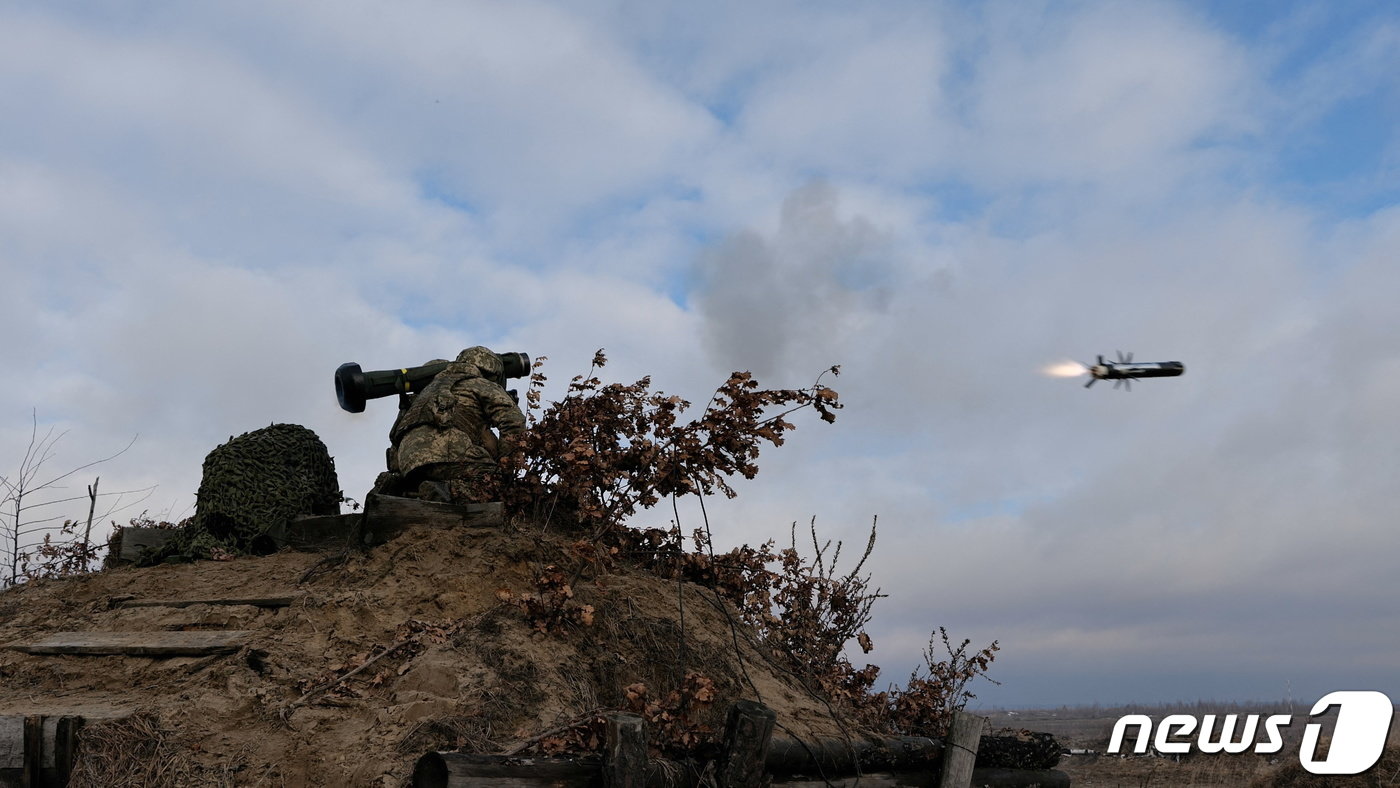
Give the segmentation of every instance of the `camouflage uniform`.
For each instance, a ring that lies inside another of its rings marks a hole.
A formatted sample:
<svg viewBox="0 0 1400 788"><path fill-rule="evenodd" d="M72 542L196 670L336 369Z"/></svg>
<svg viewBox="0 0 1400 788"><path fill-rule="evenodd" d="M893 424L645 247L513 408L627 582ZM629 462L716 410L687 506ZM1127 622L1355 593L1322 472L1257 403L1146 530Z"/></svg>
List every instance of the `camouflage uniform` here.
<svg viewBox="0 0 1400 788"><path fill-rule="evenodd" d="M408 407L401 412L390 433L391 447L388 454L389 470L399 478L397 486L402 492L430 499L448 499L493 500L492 484L499 470L500 447L492 428L499 430L501 443L509 442L524 429L525 416L504 389L504 369L500 358L488 349L480 346L465 350L412 399Z"/></svg>

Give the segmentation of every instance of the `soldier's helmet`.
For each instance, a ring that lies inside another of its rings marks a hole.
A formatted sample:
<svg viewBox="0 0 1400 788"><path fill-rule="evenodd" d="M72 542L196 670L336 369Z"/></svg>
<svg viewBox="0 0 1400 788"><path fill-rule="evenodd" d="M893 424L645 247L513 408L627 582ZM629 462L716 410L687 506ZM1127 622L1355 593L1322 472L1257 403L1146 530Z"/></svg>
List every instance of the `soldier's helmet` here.
<svg viewBox="0 0 1400 788"><path fill-rule="evenodd" d="M504 366L499 356L487 348L480 346L475 346L462 351L455 360L459 363L468 363L473 365L478 369L481 376L485 379L503 386L505 382Z"/></svg>

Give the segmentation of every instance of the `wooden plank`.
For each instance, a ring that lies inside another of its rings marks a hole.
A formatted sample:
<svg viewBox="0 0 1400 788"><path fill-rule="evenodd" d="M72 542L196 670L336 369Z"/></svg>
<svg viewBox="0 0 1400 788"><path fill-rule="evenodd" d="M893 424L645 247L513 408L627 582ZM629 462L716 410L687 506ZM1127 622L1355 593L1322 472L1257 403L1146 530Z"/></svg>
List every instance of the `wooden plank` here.
<svg viewBox="0 0 1400 788"><path fill-rule="evenodd" d="M562 758L496 756L445 752L430 752L421 757L415 765L412 780L413 788L594 788L600 778L600 764L596 761Z"/></svg>
<svg viewBox="0 0 1400 788"><path fill-rule="evenodd" d="M716 782L719 788L760 788L766 780L765 765L770 741L776 722L776 713L765 705L754 701L740 700L731 707L727 720L721 755L717 767Z"/></svg>
<svg viewBox="0 0 1400 788"><path fill-rule="evenodd" d="M288 548L301 551L327 551L347 546L352 534L362 517L360 512L335 515L310 515L294 517L290 522L269 529L267 536L280 548Z"/></svg>
<svg viewBox="0 0 1400 788"><path fill-rule="evenodd" d="M7 770L22 770L24 765L24 716L2 716L0 720L0 771Z"/></svg>
<svg viewBox="0 0 1400 788"><path fill-rule="evenodd" d="M24 784L30 786L39 786L42 779L43 755L43 729L44 717L39 715L29 715L24 718L23 750L24 754L23 773Z"/></svg>
<svg viewBox="0 0 1400 788"><path fill-rule="evenodd" d="M954 712L947 740L947 747L944 758L940 786L944 788L970 788L978 746L985 721L980 717L964 711Z"/></svg>
<svg viewBox="0 0 1400 788"><path fill-rule="evenodd" d="M67 786L76 763L79 733L87 720L84 716L45 709L53 713L0 716L0 788L30 788L34 786ZM130 710L110 710L92 709L87 712L98 715L93 719L120 719L130 715ZM37 757L34 743L37 739Z"/></svg>
<svg viewBox="0 0 1400 788"><path fill-rule="evenodd" d="M78 746L78 735L84 723L83 717L68 715L59 717L53 741L54 767L57 777L56 781L59 786L68 786L76 761Z"/></svg>
<svg viewBox="0 0 1400 788"><path fill-rule="evenodd" d="M996 768L978 768L973 771L971 781L973 788L1071 788L1071 778L1067 773L1057 770L1043 770Z"/></svg>
<svg viewBox="0 0 1400 788"><path fill-rule="evenodd" d="M529 758L432 752L425 755L417 761L411 784L414 788L466 788L471 785L486 788L581 788L588 786L607 785L604 766L601 770L597 762L559 758ZM771 783L776 788L936 788L941 785L937 772L931 770L873 772L848 776L828 775L824 780L812 775L790 779L776 779ZM975 769L970 777L973 788L1071 788L1070 776L1059 770ZM682 775L674 788L694 784L693 775ZM670 785L652 778L646 785Z"/></svg>
<svg viewBox="0 0 1400 788"><path fill-rule="evenodd" d="M766 759L766 769L772 775L841 776L853 775L859 772L936 771L943 753L943 742L923 737L884 737L843 739L829 738L801 740L783 736L773 736Z"/></svg>
<svg viewBox="0 0 1400 788"><path fill-rule="evenodd" d="M36 655L113 655L154 657L195 656L235 652L252 637L253 632L237 630L204 630L199 631L119 632L57 632L37 642L8 644L7 648Z"/></svg>
<svg viewBox="0 0 1400 788"><path fill-rule="evenodd" d="M304 596L300 593L281 596L238 598L193 599L189 600L157 599L144 600L140 599L130 599L117 602L115 606L124 608L157 607L183 608L198 605L229 606L245 605L266 608L288 607Z"/></svg>
<svg viewBox="0 0 1400 788"><path fill-rule="evenodd" d="M384 543L395 537L404 529L411 526L439 528L498 528L504 524L502 503L496 502L461 506L385 495L369 495L365 505L364 543L371 546Z"/></svg>
<svg viewBox="0 0 1400 788"><path fill-rule="evenodd" d="M937 785L935 773L931 772L911 773L871 773L848 777L832 777L822 780L799 779L795 780L776 780L771 784L777 788L853 788L933 788Z"/></svg>
<svg viewBox="0 0 1400 788"><path fill-rule="evenodd" d="M606 715L606 733L602 783L604 788L645 788L648 757L643 718L639 715L619 712Z"/></svg>
<svg viewBox="0 0 1400 788"><path fill-rule="evenodd" d="M774 788L858 788L902 788L906 786L925 788L932 788L938 785L933 772L909 772L889 773L866 773L858 777L840 777L823 780L804 779L796 780L774 780ZM993 768L978 768L973 771L971 781L972 788L1071 788L1071 777L1064 772L1056 770L1040 770Z"/></svg>
<svg viewBox="0 0 1400 788"><path fill-rule="evenodd" d="M122 529L120 546L116 563L121 564L128 564L136 562L141 556L143 550L156 550L163 546L178 533L178 529L170 529L128 526Z"/></svg>

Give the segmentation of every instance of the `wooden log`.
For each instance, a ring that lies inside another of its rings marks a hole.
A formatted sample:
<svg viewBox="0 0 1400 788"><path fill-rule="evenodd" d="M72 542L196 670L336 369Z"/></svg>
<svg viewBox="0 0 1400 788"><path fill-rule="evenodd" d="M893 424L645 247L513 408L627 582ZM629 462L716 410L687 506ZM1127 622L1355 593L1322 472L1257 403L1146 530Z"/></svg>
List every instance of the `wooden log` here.
<svg viewBox="0 0 1400 788"><path fill-rule="evenodd" d="M886 772L866 773L856 777L831 777L825 780L802 779L792 780L774 780L773 788L935 788L940 785L934 772ZM1068 774L1057 770L1032 770L1024 769L978 768L973 771L971 781L972 788L1071 788L1071 779Z"/></svg>
<svg viewBox="0 0 1400 788"><path fill-rule="evenodd" d="M771 784L776 788L933 788L937 785L935 772L916 772L890 773L870 773L849 777L832 777L822 780L799 779L795 780L776 780Z"/></svg>
<svg viewBox="0 0 1400 788"><path fill-rule="evenodd" d="M593 788L601 775L599 762L579 759L480 755L445 752L430 752L421 757L415 765L411 783L414 788Z"/></svg>
<svg viewBox="0 0 1400 788"><path fill-rule="evenodd" d="M64 715L58 719L53 741L55 781L58 786L65 786L69 784L76 761L78 746L78 735L85 722L81 716Z"/></svg>
<svg viewBox="0 0 1400 788"><path fill-rule="evenodd" d="M197 656L235 652L252 637L253 632L238 630L203 630L197 631L118 632L57 632L42 640L29 643L11 643L5 647L26 653L40 655L114 655L152 657Z"/></svg>
<svg viewBox="0 0 1400 788"><path fill-rule="evenodd" d="M605 716L606 726L605 751L602 772L602 788L644 788L646 782L647 748L643 719L640 715L625 713L613 713Z"/></svg>
<svg viewBox="0 0 1400 788"><path fill-rule="evenodd" d="M76 763L79 733L89 719L120 719L131 715L131 710L95 711L92 718L67 713L60 707L55 713L0 716L0 788L62 787L68 783ZM38 755L33 754L37 745Z"/></svg>
<svg viewBox="0 0 1400 788"><path fill-rule="evenodd" d="M266 534L278 548L288 548L300 551L325 551L348 546L353 532L362 517L361 512L335 515L311 515L299 516L284 524L270 528Z"/></svg>
<svg viewBox="0 0 1400 788"><path fill-rule="evenodd" d="M591 760L477 755L433 751L422 756L416 764L411 784L415 788L465 788L470 785L488 788L578 788L602 785L607 787L606 766ZM829 775L823 779L806 776L795 779L775 779L772 784L776 788L937 788L943 785L936 771L925 770L885 771L842 776ZM1071 788L1070 777L1063 772L1053 770L977 769L971 773L971 788ZM683 775L676 784L653 776L638 786L677 788L696 785L695 775Z"/></svg>
<svg viewBox="0 0 1400 788"><path fill-rule="evenodd" d="M504 524L503 508L500 502L467 505L463 506L383 495L370 495L365 504L364 544L374 546L388 541L410 526L425 526L435 528L497 528Z"/></svg>
<svg viewBox="0 0 1400 788"><path fill-rule="evenodd" d="M936 772L943 754L943 742L924 737L893 737L859 738L849 740L829 738L806 740L775 736L771 741L766 759L766 769L772 775L844 776L864 772L907 771L911 770Z"/></svg>
<svg viewBox="0 0 1400 788"><path fill-rule="evenodd" d="M955 711L947 739L940 784L941 788L970 788L977 750L985 720L966 711Z"/></svg>
<svg viewBox="0 0 1400 788"><path fill-rule="evenodd" d="M723 747L716 770L716 782L719 788L758 788L763 785L766 778L765 767L769 744L776 721L776 712L764 705L755 701L739 700L732 706L727 719Z"/></svg>
<svg viewBox="0 0 1400 788"><path fill-rule="evenodd" d="M108 563L118 565L134 563L141 558L142 552L146 550L153 551L162 547L179 532L178 529L171 529L129 526L122 529L120 545L115 561L109 559Z"/></svg>
<svg viewBox="0 0 1400 788"><path fill-rule="evenodd" d="M29 715L24 718L23 725L23 752L24 756L23 769L24 785L38 787L42 779L43 761L43 726L44 718L39 715Z"/></svg>
<svg viewBox="0 0 1400 788"><path fill-rule="evenodd" d="M289 607L304 595L290 594L284 596L179 600L157 599L144 600L140 599L130 599L118 601L114 606L123 608L156 607L183 608L198 605L227 606L238 606L243 605L267 608Z"/></svg>
<svg viewBox="0 0 1400 788"><path fill-rule="evenodd" d="M977 768L972 772L971 785L975 788L1071 788L1071 778L1066 772L1056 770L995 768Z"/></svg>
<svg viewBox="0 0 1400 788"><path fill-rule="evenodd" d="M0 720L0 785L5 785L3 776L22 772L24 765L24 716L2 716Z"/></svg>

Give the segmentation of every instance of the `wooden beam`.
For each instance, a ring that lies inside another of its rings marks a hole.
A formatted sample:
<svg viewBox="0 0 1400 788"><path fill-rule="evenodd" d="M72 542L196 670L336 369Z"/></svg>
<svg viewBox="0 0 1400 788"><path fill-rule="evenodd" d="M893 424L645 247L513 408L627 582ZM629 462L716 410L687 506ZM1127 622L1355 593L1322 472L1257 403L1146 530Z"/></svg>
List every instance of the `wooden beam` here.
<svg viewBox="0 0 1400 788"><path fill-rule="evenodd" d="M41 785L43 765L43 728L44 718L40 715L29 715L24 718L23 725L23 780L22 785L37 788Z"/></svg>
<svg viewBox="0 0 1400 788"><path fill-rule="evenodd" d="M978 746L985 721L980 717L964 711L954 711L946 746L940 783L941 788L970 788Z"/></svg>
<svg viewBox="0 0 1400 788"><path fill-rule="evenodd" d="M290 606L304 595L298 594L291 594L282 596L177 600L169 599L130 599L117 602L115 606L123 608L156 607L184 608L198 605L231 606L245 605L266 608L277 608Z"/></svg>
<svg viewBox="0 0 1400 788"><path fill-rule="evenodd" d="M776 721L776 713L768 707L755 701L739 700L731 707L727 720L725 734L716 774L716 781L719 788L759 788L765 783L766 775L765 765L769 744Z"/></svg>
<svg viewBox="0 0 1400 788"><path fill-rule="evenodd" d="M825 780L810 779L784 780L774 780L773 788L934 788L939 785L935 772L882 772L862 774L858 777L831 777ZM1059 770L991 769L978 768L972 772L971 783L974 788L1071 788L1071 780L1068 774Z"/></svg>
<svg viewBox="0 0 1400 788"><path fill-rule="evenodd" d="M395 537L404 529L411 526L438 528L497 528L503 525L503 508L500 502L464 505L464 506L383 495L372 495L367 498L365 509L364 543L371 546L384 543Z"/></svg>
<svg viewBox="0 0 1400 788"><path fill-rule="evenodd" d="M85 721L81 716L66 715L59 718L53 740L54 764L56 775L56 785L67 786L77 759L78 735Z"/></svg>
<svg viewBox="0 0 1400 788"><path fill-rule="evenodd" d="M766 758L766 771L776 776L788 775L839 776L853 775L859 772L937 771L944 749L942 742L924 737L882 737L842 739L832 738L806 739L801 740L784 736L773 736Z"/></svg>
<svg viewBox="0 0 1400 788"><path fill-rule="evenodd" d="M814 780L806 779L775 781L771 784L777 788L934 788L937 784L935 774L931 772L911 772L909 773L873 773L863 774L857 777L833 777L823 780Z"/></svg>
<svg viewBox="0 0 1400 788"><path fill-rule="evenodd" d="M0 775L8 775L14 772L22 772L24 765L24 735L25 729L23 716L0 716Z"/></svg>
<svg viewBox="0 0 1400 788"><path fill-rule="evenodd" d="M600 776L600 764L596 761L586 761L579 759L480 755L445 752L430 752L421 757L416 764L412 778L413 788L594 788Z"/></svg>
<svg viewBox="0 0 1400 788"><path fill-rule="evenodd" d="M43 714L0 715L0 786L7 788L30 786L67 786L76 763L79 733L88 720L116 720L128 717L132 712L128 709L91 710L92 716L74 714L72 708L43 706ZM37 773L34 761L34 741L38 738ZM26 776L38 773L37 783Z"/></svg>
<svg viewBox="0 0 1400 788"><path fill-rule="evenodd" d="M109 558L108 563L117 565L134 563L141 558L143 551L148 550L153 551L162 547L180 531L177 529L126 526L122 528L120 544L115 562Z"/></svg>
<svg viewBox="0 0 1400 788"><path fill-rule="evenodd" d="M606 762L601 766L593 760L479 755L432 751L422 756L416 764L411 783L414 788L579 788L609 785ZM913 771L884 771L842 776L829 775L824 779L817 779L818 775L808 775L792 779L774 779L772 788L939 788L942 784L936 771L926 769ZM1072 788L1067 773L1054 770L977 769L969 774L973 788ZM675 784L653 777L638 785L675 788L694 788L697 784L694 774L679 775Z"/></svg>
<svg viewBox="0 0 1400 788"><path fill-rule="evenodd" d="M301 551L325 551L348 546L353 532L362 517L360 512L334 515L307 515L295 517L290 522L268 529L267 536L280 548L288 548Z"/></svg>
<svg viewBox="0 0 1400 788"><path fill-rule="evenodd" d="M253 634L249 631L231 630L201 630L195 631L116 632L57 632L37 642L7 644L7 648L35 655L115 655L153 657L196 656L234 652L246 644Z"/></svg>
<svg viewBox="0 0 1400 788"><path fill-rule="evenodd" d="M972 775L972 785L979 788L1071 788L1071 778L1066 772L1056 770L995 768L976 768Z"/></svg>
<svg viewBox="0 0 1400 788"><path fill-rule="evenodd" d="M603 788L645 788L648 757L643 717L635 714L617 712L605 715L606 725L605 750L602 774Z"/></svg>

